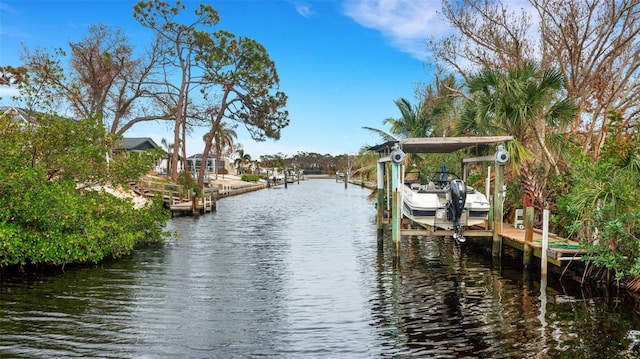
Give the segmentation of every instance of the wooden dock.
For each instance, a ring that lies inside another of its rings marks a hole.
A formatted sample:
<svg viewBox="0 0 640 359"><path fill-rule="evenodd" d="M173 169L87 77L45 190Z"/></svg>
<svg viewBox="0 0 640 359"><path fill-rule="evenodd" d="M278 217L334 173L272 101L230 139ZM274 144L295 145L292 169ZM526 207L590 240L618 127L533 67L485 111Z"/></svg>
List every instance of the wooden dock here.
<svg viewBox="0 0 640 359"><path fill-rule="evenodd" d="M548 233L548 239L549 243L547 251L547 262L561 267L565 262L575 260L581 260L582 255L586 254L586 251L581 248L578 242L572 241L561 237L552 233ZM514 228L511 224L503 223L502 228L499 234L502 239L503 246L508 246L524 252L525 250L525 229ZM538 258L542 258L542 233L539 229L534 229L533 241L526 243L532 249L532 255Z"/></svg>
<svg viewBox="0 0 640 359"><path fill-rule="evenodd" d="M212 212L215 208L215 198L210 196L207 197L195 199L198 201L197 202L194 207L192 200L179 202L174 203L169 206L171 212L173 216L177 214L183 215L188 214L203 214L208 212Z"/></svg>
<svg viewBox="0 0 640 359"><path fill-rule="evenodd" d="M249 184L241 186L220 185L216 188L207 188L204 192L203 198L195 199L198 201L194 207L193 203L193 199L188 198L180 200L174 197L169 207L173 216L178 215L183 215L206 214L204 213L215 211L216 201L220 198L256 191L265 188L267 184L259 183L254 184Z"/></svg>
<svg viewBox="0 0 640 359"><path fill-rule="evenodd" d="M192 191L187 190L180 185L172 183L150 179L143 179L139 182L130 183L130 188L139 195L147 197L152 197L159 196L170 210L173 216L178 215L193 215L202 214L215 211L216 202L219 198L231 196L254 191L266 188L266 183L258 182L260 183L224 184L214 184L203 188L201 198L194 199L198 202L193 204Z"/></svg>
<svg viewBox="0 0 640 359"><path fill-rule="evenodd" d="M581 249L579 243L561 237L550 232L548 236L549 244L547 251L547 262L559 266L573 260L580 261L582 256L586 254L585 250ZM503 223L502 229L498 234L501 238L503 247L509 247L525 253L525 241L526 233L525 229L514 228L510 223ZM453 236L453 231L449 230L433 229L428 229L412 223L405 218L405 223L401 231L402 236ZM531 251L531 255L542 259L542 231L534 228L533 241L527 243ZM489 239L493 237L493 231L480 227L465 229L464 236L474 240L471 238L482 238Z"/></svg>

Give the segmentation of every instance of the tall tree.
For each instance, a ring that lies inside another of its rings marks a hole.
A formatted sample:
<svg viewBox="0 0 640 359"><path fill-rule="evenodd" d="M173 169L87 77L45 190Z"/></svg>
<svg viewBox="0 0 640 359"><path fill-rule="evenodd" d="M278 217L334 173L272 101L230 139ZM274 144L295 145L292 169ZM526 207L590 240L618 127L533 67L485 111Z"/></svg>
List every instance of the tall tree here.
<svg viewBox="0 0 640 359"><path fill-rule="evenodd" d="M457 129L459 133L473 133L481 135L512 135L515 139L506 144L511 155L513 168L520 173L523 187L535 194L538 199L542 199L545 183L550 171L560 175L558 160L562 149L567 147L566 135L570 130L570 125L577 114L577 108L572 100L563 94L563 77L560 72L553 70L541 70L538 65L532 62L528 62L521 66L505 71L486 69L469 78L468 89L472 97L465 105L465 112L458 124ZM542 156L532 156L533 153L542 153Z"/></svg>
<svg viewBox="0 0 640 359"><path fill-rule="evenodd" d="M219 15L213 7L206 5L200 5L194 12L194 20L189 25L179 22L179 14L187 8L180 0L173 6L161 0L139 1L134 7L134 18L144 26L152 30L157 37L160 47L161 79L158 80L158 88L155 94L156 100L164 110L174 121L174 137L173 142L177 149L172 155L170 174L172 180L177 183L179 154L186 158L186 139L188 128L187 118L193 115L192 103L195 99L193 93L204 84L202 76L202 69L198 67L196 56L201 50L201 39L207 37L208 33L198 27L215 26L219 20Z"/></svg>
<svg viewBox="0 0 640 359"><path fill-rule="evenodd" d="M144 104L142 100L149 95L148 79L152 75L157 57L157 44L153 44L143 57L135 58L134 49L122 30L99 24L90 26L88 34L77 42L70 42L69 67L65 66L64 61L67 57L67 52L62 49L58 49L52 53L39 49L31 50L25 48L22 57L29 75L29 81L22 88L24 94L33 94L27 98L38 97L41 107L28 106L32 109L43 109L47 111L60 99L69 106L77 118L87 118L96 114L108 132L120 136L138 122L166 119L167 115L149 116L143 113Z"/></svg>
<svg viewBox="0 0 640 359"><path fill-rule="evenodd" d="M205 118L209 131L203 157L207 157L216 131L224 119L243 124L255 140L261 141L267 138L279 139L281 129L288 125L288 113L282 110L286 104L286 95L278 90L279 80L274 63L269 57L264 47L252 39L236 36L224 30L213 32L207 30L219 23L219 15L212 6L201 4L194 12L195 20L188 25L177 21L186 6L178 0L174 7L161 0L139 1L134 8L134 16L144 26L153 30L162 40L164 47L164 74L177 74L177 81L164 83L165 89L158 98L175 118L174 143L178 144L186 156L186 136L189 118ZM171 173L172 180L176 180L178 175L176 166L178 153L174 153L174 161ZM206 111L197 111L193 103L200 100L206 104ZM205 172L201 170L198 182L202 185Z"/></svg>
<svg viewBox="0 0 640 359"><path fill-rule="evenodd" d="M210 134L214 134L224 119L244 126L255 141L263 141L267 138L279 140L281 130L289 124L288 111L282 109L286 106L287 96L279 90L279 78L274 61L269 56L264 46L252 39L244 37L238 37L224 30L220 30L212 35L207 41L212 40L198 59L204 62L206 72L204 77L209 86L217 86L220 92L219 99L212 114L210 124ZM205 156L210 149L211 145L205 144ZM201 171L198 181L203 184L203 171ZM210 142L215 137L209 136Z"/></svg>
<svg viewBox="0 0 640 359"><path fill-rule="evenodd" d="M640 92L640 0L582 1L547 0L528 0L529 6L518 4L518 11L511 11L506 1L464 0L443 0L443 13L447 21L455 30L454 34L441 39L432 39L429 44L436 63L441 69L452 70L464 78L483 68L515 68L535 58L543 68L558 68L566 80L565 86L568 96L574 98L581 115L574 118L573 132L583 136L582 144L585 154L598 158L609 129L610 119L606 116L609 111L619 111L631 127L638 121Z"/></svg>
<svg viewBox="0 0 640 359"><path fill-rule="evenodd" d="M626 126L631 127L638 123L640 95L640 0L592 1L531 0L541 19L540 30L543 65L557 67L565 75L568 95L575 98L582 114L574 124L574 131L584 133L583 150L593 157L598 158L609 130L610 118L607 113L614 110L627 120Z"/></svg>

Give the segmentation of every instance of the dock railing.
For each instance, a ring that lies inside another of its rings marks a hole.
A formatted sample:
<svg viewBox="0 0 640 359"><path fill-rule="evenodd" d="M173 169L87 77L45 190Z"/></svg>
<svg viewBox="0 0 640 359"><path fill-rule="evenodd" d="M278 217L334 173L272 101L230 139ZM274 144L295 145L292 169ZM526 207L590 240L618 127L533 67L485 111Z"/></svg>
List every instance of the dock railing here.
<svg viewBox="0 0 640 359"><path fill-rule="evenodd" d="M191 191L186 190L184 186L177 184L155 180L148 178L143 178L137 183L132 185L133 190L141 194L150 197L154 197L159 194L165 203L174 204L191 201Z"/></svg>

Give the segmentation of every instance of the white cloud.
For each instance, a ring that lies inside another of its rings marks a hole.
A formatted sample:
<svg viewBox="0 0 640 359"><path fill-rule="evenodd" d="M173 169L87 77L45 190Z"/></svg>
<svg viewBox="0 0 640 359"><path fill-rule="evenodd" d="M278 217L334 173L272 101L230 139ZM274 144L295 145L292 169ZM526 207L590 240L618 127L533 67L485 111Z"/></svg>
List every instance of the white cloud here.
<svg viewBox="0 0 640 359"><path fill-rule="evenodd" d="M344 2L344 8L345 14L364 27L375 29L381 32L390 41L391 45L407 53L420 60L426 60L428 56L426 46L427 41L431 36L438 37L447 33L449 29L439 16L441 5L441 0L355 0Z"/></svg>
<svg viewBox="0 0 640 359"><path fill-rule="evenodd" d="M5 3L0 3L0 14L5 15L16 15L17 13L14 8Z"/></svg>
<svg viewBox="0 0 640 359"><path fill-rule="evenodd" d="M293 4L298 14L306 18L307 18L313 15L312 5L310 3L304 2L294 1Z"/></svg>

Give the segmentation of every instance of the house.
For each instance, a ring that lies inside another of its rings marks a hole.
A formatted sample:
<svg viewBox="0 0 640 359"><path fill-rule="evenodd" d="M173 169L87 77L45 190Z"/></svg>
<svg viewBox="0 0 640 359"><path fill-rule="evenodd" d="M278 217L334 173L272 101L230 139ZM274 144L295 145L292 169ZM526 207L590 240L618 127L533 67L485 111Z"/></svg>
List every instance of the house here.
<svg viewBox="0 0 640 359"><path fill-rule="evenodd" d="M231 166L230 162L228 158L223 158L219 160L215 154L209 154L207 161L206 167L206 171L209 172L218 173L222 174L227 173ZM203 160L203 153L197 153L187 158L187 163L191 172L195 174L200 171L199 170Z"/></svg>
<svg viewBox="0 0 640 359"><path fill-rule="evenodd" d="M19 122L36 123L36 120L25 110L21 108L10 106L0 106L0 116L4 117L9 115L13 121L17 123Z"/></svg>
<svg viewBox="0 0 640 359"><path fill-rule="evenodd" d="M124 137L121 142L113 151L117 153L121 151L127 152L138 153L153 149L161 149L164 155L157 159L155 165L155 171L161 174L167 174L169 167L169 156L151 137ZM179 171L182 168L181 163L179 165Z"/></svg>
<svg viewBox="0 0 640 359"><path fill-rule="evenodd" d="M154 142L152 138L146 137L140 137L132 138L124 137L122 141L120 148L126 151L131 152L143 152L152 149L159 148L161 147Z"/></svg>
<svg viewBox="0 0 640 359"><path fill-rule="evenodd" d="M38 125L38 117L46 114L34 111L30 111L22 108L11 106L0 106L0 116L4 117L9 116L13 122L18 123L28 123ZM66 119L67 121L76 123L80 121L70 118L60 117Z"/></svg>

